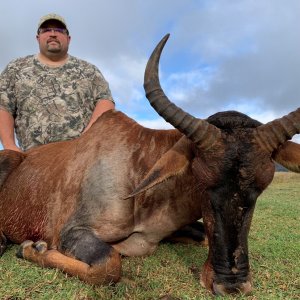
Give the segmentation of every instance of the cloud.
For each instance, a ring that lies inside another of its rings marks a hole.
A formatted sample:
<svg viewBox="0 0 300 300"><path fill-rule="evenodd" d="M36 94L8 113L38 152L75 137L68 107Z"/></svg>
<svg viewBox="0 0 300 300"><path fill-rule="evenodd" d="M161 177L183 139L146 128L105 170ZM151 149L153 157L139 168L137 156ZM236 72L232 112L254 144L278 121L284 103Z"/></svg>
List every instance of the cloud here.
<svg viewBox="0 0 300 300"><path fill-rule="evenodd" d="M300 2L292 1L287 5L283 5L281 1L214 1L212 5L207 4L203 9L194 10L190 16L186 16L179 21L177 25L179 33L179 39L183 40L185 44L190 45L194 58L198 57L198 61L193 62L200 65L204 62L212 64L217 68L212 77L205 81L210 84L205 91L200 83L197 88L193 84L187 95L186 107L190 107L193 111L200 111L200 105L202 111L211 112L210 106L221 110L232 104L231 106L254 101L261 111L273 111L277 113L286 113L298 106L299 87L298 80L300 73L300 61L297 57L300 49L299 31L294 29L294 25L300 16ZM201 104L196 104L201 98ZM245 113L250 113L246 109Z"/></svg>
<svg viewBox="0 0 300 300"><path fill-rule="evenodd" d="M175 128L164 120L165 119L159 118L161 119L145 120L137 120L138 123L143 126L148 128L157 129L173 129Z"/></svg>
<svg viewBox="0 0 300 300"><path fill-rule="evenodd" d="M1 13L0 28L1 44L0 71L11 59L38 52L38 47L35 38L37 24L40 17L48 12L56 12L64 16L68 24L72 38L70 53L93 63L102 71L109 83L118 108L137 120L142 120L148 124L156 124L157 114L151 107L145 97L143 87L143 74L147 60L158 41L169 31L171 36L162 54L160 66L161 85L169 98L188 112L200 118L205 118L218 111L231 109L238 110L264 122L273 117L279 117L299 107L300 91L299 79L300 75L300 43L298 21L300 17L300 1L266 0L262 1L248 0L188 0L117 1L89 0L84 2L77 0L67 0L54 2L49 0L1 1L0 7Z"/></svg>

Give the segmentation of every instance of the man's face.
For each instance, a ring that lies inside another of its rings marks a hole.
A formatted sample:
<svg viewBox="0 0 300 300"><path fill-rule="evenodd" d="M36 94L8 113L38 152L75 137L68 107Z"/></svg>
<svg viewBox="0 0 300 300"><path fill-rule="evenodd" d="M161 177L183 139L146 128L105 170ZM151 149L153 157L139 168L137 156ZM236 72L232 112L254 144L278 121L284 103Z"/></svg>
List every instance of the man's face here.
<svg viewBox="0 0 300 300"><path fill-rule="evenodd" d="M41 53L47 56L54 54L61 54L63 57L67 53L70 41L70 37L67 31L64 27L59 21L53 20L49 20L43 24L39 30L37 37Z"/></svg>

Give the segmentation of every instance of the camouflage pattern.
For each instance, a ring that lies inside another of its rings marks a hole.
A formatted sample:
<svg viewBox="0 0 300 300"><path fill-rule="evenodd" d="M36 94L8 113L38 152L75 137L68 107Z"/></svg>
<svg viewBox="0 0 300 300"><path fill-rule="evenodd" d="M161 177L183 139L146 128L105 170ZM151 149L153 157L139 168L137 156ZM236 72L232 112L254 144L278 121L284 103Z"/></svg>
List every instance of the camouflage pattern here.
<svg viewBox="0 0 300 300"><path fill-rule="evenodd" d="M71 139L78 137L87 125L90 119L97 102L101 99L113 100L108 84L99 70L94 66L82 60L69 56L67 63L60 67L50 67L40 63L36 55L31 55L26 57L17 59L11 62L2 73L0 77L0 108L5 110L12 114L15 119L15 130L19 145L24 151L31 147L52 142Z"/></svg>

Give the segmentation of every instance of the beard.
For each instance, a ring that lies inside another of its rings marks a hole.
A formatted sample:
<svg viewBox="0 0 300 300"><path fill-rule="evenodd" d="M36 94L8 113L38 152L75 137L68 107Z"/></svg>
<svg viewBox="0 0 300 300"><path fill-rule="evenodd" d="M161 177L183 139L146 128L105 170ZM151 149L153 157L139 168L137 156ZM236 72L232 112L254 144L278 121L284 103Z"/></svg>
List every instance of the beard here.
<svg viewBox="0 0 300 300"><path fill-rule="evenodd" d="M47 51L53 53L58 53L62 51L62 46L60 42L52 40L47 43Z"/></svg>

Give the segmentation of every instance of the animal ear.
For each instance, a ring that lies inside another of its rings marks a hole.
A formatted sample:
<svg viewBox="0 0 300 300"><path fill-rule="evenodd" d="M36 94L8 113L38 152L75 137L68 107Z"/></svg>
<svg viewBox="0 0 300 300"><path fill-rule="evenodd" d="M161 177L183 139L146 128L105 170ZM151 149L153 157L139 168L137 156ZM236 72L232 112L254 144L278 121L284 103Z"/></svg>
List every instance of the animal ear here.
<svg viewBox="0 0 300 300"><path fill-rule="evenodd" d="M0 189L3 184L12 171L20 165L20 164L23 160L25 156L23 153L18 152L11 150L2 150L4 151L0 151Z"/></svg>
<svg viewBox="0 0 300 300"><path fill-rule="evenodd" d="M275 161L289 170L295 172L300 173L300 145L296 143L288 141L287 141L272 155Z"/></svg>
<svg viewBox="0 0 300 300"><path fill-rule="evenodd" d="M177 143L160 158L150 170L146 176L142 181L131 194L127 197L125 199L135 196L168 179L168 178L182 174L186 169L191 161L192 155L190 144L191 143L186 137L182 137Z"/></svg>

